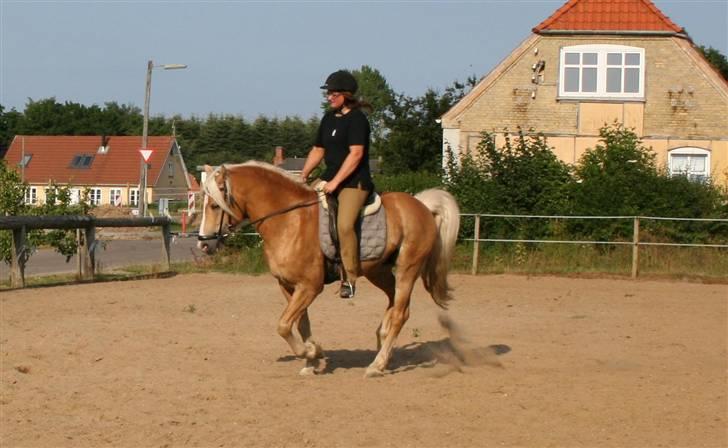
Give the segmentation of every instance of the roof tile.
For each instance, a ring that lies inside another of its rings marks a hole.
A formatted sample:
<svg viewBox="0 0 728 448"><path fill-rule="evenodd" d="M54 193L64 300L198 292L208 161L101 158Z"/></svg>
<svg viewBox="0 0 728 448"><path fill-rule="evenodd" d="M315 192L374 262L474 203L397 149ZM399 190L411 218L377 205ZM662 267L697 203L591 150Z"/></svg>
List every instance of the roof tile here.
<svg viewBox="0 0 728 448"><path fill-rule="evenodd" d="M649 0L570 0L532 30L536 33L547 31L650 31L680 33L684 33L684 29L673 22L665 15Z"/></svg>
<svg viewBox="0 0 728 448"><path fill-rule="evenodd" d="M17 169L23 153L33 156L24 171L24 179L30 183L45 183L52 181L61 184L86 185L131 185L138 184L140 179L141 156L139 152L141 145L141 136L117 136L105 137L109 151L105 153L98 152L102 142L102 136L16 136L4 157L9 167ZM149 160L148 183L152 186L158 177L175 139L170 136L150 136L148 140L148 149L154 150ZM86 169L72 168L71 163L74 157L81 154L88 154L94 157L90 167Z"/></svg>

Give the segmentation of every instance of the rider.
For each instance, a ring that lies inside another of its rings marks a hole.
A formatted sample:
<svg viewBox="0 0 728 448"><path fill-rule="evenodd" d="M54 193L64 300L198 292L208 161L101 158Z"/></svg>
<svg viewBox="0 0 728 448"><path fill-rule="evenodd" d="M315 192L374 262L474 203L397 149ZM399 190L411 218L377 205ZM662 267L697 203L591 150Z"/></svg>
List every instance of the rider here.
<svg viewBox="0 0 728 448"><path fill-rule="evenodd" d="M324 193L336 195L339 203L337 225L341 256L344 269L340 292L342 298L354 298L356 278L361 274L360 269L358 241L355 228L360 211L374 186L372 181L369 164L370 124L362 108L371 110L371 106L354 96L358 87L357 81L350 72L341 69L329 75L321 89L324 89L330 108L321 120L314 145L310 151L301 174L305 182L312 170L324 159L326 168L320 178L327 182L323 188Z"/></svg>

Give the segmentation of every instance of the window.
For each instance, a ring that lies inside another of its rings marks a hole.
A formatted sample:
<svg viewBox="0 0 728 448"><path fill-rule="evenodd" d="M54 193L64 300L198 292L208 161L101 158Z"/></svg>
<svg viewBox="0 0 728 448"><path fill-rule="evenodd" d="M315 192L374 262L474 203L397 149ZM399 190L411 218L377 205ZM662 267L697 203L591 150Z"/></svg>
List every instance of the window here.
<svg viewBox="0 0 728 448"><path fill-rule="evenodd" d="M33 155L31 154L24 154L20 162L18 164L19 167L24 168L28 166Z"/></svg>
<svg viewBox="0 0 728 448"><path fill-rule="evenodd" d="M700 182L704 181L710 177L710 152L704 149L692 147L683 147L671 150L668 154L668 160L669 170L671 175L682 175L687 176L690 180L694 180Z"/></svg>
<svg viewBox="0 0 728 448"><path fill-rule="evenodd" d="M119 188L111 188L110 191L109 200L109 204L113 206L117 206L117 207L122 205L122 196L121 189Z"/></svg>
<svg viewBox="0 0 728 448"><path fill-rule="evenodd" d="M25 192L25 204L33 205L37 204L37 188L35 187L28 187Z"/></svg>
<svg viewBox="0 0 728 448"><path fill-rule="evenodd" d="M71 199L70 203L73 205L79 204L81 200L81 193L79 189L71 189L70 193L71 195Z"/></svg>
<svg viewBox="0 0 728 448"><path fill-rule="evenodd" d="M129 191L129 201L128 201L131 206L138 206L139 204L139 189L137 188L130 188Z"/></svg>
<svg viewBox="0 0 728 448"><path fill-rule="evenodd" d="M644 99L644 70L645 64L644 49L640 48L614 45L579 45L562 48L560 58L560 73L559 94L560 98L620 99Z"/></svg>
<svg viewBox="0 0 728 448"><path fill-rule="evenodd" d="M99 188L90 188L89 191L89 200L92 205L100 205L102 196L101 193L101 189Z"/></svg>
<svg viewBox="0 0 728 448"><path fill-rule="evenodd" d="M45 200L45 204L50 204L50 200L52 195L55 199L52 205L56 205L60 204L60 196L59 198L61 191L57 188L52 188L48 187L50 188L44 188Z"/></svg>
<svg viewBox="0 0 728 448"><path fill-rule="evenodd" d="M174 177L174 163L173 161L169 161L167 165L168 178L169 177Z"/></svg>
<svg viewBox="0 0 728 448"><path fill-rule="evenodd" d="M91 166L94 156L87 154L76 154L72 160L70 167L77 169L87 169Z"/></svg>

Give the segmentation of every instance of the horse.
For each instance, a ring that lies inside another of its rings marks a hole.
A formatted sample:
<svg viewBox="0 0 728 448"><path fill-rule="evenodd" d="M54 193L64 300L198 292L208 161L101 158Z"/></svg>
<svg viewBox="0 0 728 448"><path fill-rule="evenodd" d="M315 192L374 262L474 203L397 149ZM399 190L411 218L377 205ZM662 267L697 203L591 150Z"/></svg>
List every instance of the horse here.
<svg viewBox="0 0 728 448"><path fill-rule="evenodd" d="M323 290L325 282L325 259L319 244L318 193L297 176L267 163L251 161L242 164L222 165L215 169L205 165L206 178L202 186L204 196L198 238L198 248L210 255L223 243L225 235L247 222L255 227L263 241L263 249L271 274L276 278L287 303L278 323L277 331L297 357L306 359L300 375L321 374L324 354L320 344L314 341L307 309ZM365 378L384 375L397 337L408 318L412 289L419 276L437 306L445 309L453 298L447 276L459 228L459 207L452 195L441 189L429 189L414 195L395 192L381 194L381 200L386 212L386 244L383 255L377 260L361 261L361 274L387 295L388 303L383 318L376 331L378 353L366 370ZM292 330L295 324L299 335Z"/></svg>

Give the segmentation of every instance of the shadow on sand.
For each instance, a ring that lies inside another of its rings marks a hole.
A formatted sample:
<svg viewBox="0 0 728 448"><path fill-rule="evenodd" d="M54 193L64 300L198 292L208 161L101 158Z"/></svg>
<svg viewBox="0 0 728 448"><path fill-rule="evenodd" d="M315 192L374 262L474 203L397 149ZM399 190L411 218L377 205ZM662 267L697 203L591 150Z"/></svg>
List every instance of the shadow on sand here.
<svg viewBox="0 0 728 448"><path fill-rule="evenodd" d="M444 365L443 374L447 374L453 371L463 372L463 367L487 366L503 368L497 357L512 351L508 345L496 344L483 347L474 347L457 340L451 336L437 341L417 342L395 348L388 366L388 373L393 374L409 371L420 368L430 368L440 365ZM377 350L356 350L340 349L325 351L326 361L326 366L321 373L332 373L339 369L364 369L374 360ZM301 361L292 354L278 358L278 362Z"/></svg>

